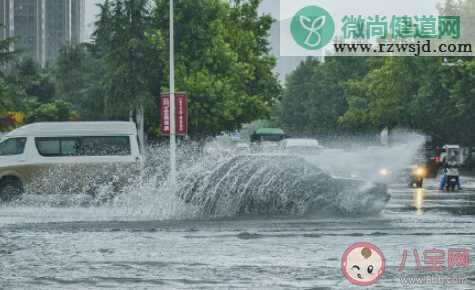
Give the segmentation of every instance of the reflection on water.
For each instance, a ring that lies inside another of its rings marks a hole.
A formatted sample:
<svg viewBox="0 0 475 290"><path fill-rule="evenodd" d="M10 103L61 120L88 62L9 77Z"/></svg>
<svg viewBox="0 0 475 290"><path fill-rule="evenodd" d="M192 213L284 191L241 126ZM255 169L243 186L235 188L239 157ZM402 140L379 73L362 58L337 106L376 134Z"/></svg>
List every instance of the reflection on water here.
<svg viewBox="0 0 475 290"><path fill-rule="evenodd" d="M425 189L421 188L417 188L413 193L413 205L416 209L417 216L418 215L423 215L424 211L424 202L426 198L427 193Z"/></svg>

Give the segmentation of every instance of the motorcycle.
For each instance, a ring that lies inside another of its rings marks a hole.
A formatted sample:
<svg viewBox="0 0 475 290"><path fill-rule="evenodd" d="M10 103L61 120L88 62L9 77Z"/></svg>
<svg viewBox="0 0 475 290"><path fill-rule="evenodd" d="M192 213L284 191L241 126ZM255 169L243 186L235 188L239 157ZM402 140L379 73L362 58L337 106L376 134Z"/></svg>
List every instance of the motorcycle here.
<svg viewBox="0 0 475 290"><path fill-rule="evenodd" d="M447 169L446 177L447 175L446 187L447 191L455 191L458 186L460 176L459 171L457 168L448 168L450 169Z"/></svg>
<svg viewBox="0 0 475 290"><path fill-rule="evenodd" d="M427 170L425 167L421 166L414 166L411 173L409 185L411 187L416 186L416 188L422 188L424 183L424 181L427 175Z"/></svg>

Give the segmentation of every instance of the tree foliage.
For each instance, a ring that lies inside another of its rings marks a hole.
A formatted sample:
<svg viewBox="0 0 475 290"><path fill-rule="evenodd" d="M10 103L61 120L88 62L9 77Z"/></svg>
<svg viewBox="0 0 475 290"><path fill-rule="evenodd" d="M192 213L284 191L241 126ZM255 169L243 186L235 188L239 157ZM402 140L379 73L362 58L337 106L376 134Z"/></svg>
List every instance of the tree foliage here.
<svg viewBox="0 0 475 290"><path fill-rule="evenodd" d="M345 82L350 79L355 80L364 77L368 71L369 64L366 58L332 57L334 58L327 58L326 62L322 63L318 60L313 58L309 58L299 66L295 72L288 77L285 92L282 99L281 106L281 121L283 126L289 131L298 132L302 135L324 135L335 134L342 131L337 121L347 110L347 99L344 87Z"/></svg>
<svg viewBox="0 0 475 290"><path fill-rule="evenodd" d="M475 141L475 136L469 124L473 124L475 107L473 99L475 87L473 66L474 62L473 58L412 57L344 58L327 59L325 63L320 63L314 59L309 59L303 63L288 77L285 92L281 105L280 122L292 132L298 132L303 135L328 135L346 132L375 132L385 127L393 128L400 127L419 130L433 137L436 141L468 144ZM475 8L473 1L459 0L448 0L438 8L443 15L462 15L462 30L473 34L473 23Z"/></svg>
<svg viewBox="0 0 475 290"><path fill-rule="evenodd" d="M60 100L56 100L49 103L44 103L33 109L31 114L32 115L28 116L30 122L41 122L64 121L70 121L77 120L78 116L77 112L73 111L72 106L70 103Z"/></svg>
<svg viewBox="0 0 475 290"><path fill-rule="evenodd" d="M8 39L0 40L0 116L4 115L15 103L14 93L15 89L13 85L6 79L8 72L9 67L8 66L11 61L12 61L15 54L10 49L13 39L9 38Z"/></svg>
<svg viewBox="0 0 475 290"><path fill-rule="evenodd" d="M468 57L460 58L423 57L419 58L397 57L373 58L344 58L338 57L322 63L314 59L308 59L300 65L294 73L289 76L281 105L280 123L291 132L306 136L352 133L377 132L385 127L414 129L433 137L434 141L441 143L455 143L470 144L475 142L475 135L472 127L466 124L475 124L475 102L473 98L475 94L475 59Z"/></svg>
<svg viewBox="0 0 475 290"><path fill-rule="evenodd" d="M73 46L65 45L55 63L43 70L28 60L19 62L7 83L21 88L16 90L0 84L0 93L5 94L9 91L16 91L23 96L16 98L22 104L13 104L14 98L2 98L0 107L13 107L27 111L28 120L53 119L55 113L61 114L59 119L71 118L65 111L77 112L82 120L127 120L130 113L140 107L145 107L147 131L156 132L160 122L159 99L161 93L168 90L169 1L157 0L153 4L148 0L106 0L101 4L93 43ZM270 16L259 16L257 10L261 0L227 2L222 0L176 1L176 90L188 92L189 98L191 136L204 137L240 128L242 124L270 115L273 104L280 94L280 86L273 72L275 61L269 53L268 33L273 21ZM7 46L6 41L0 47Z"/></svg>
<svg viewBox="0 0 475 290"><path fill-rule="evenodd" d="M475 88L473 80L474 74L474 60L470 58L465 58L463 63L447 65L442 58L387 58L381 67L371 71L363 80L352 80L347 83L347 89L349 109L339 120L342 124L350 128L366 128L401 127L419 130L435 138L436 141L447 142L467 143L475 141L475 136L472 132L472 128L465 126L474 121L472 117L475 109L475 104L472 100Z"/></svg>
<svg viewBox="0 0 475 290"><path fill-rule="evenodd" d="M312 58L307 59L289 76L284 91L280 86L273 71L275 60L269 53L269 33L273 20L270 16L257 14L260 0L235 1L213 0L175 1L176 89L189 94L190 132L193 137L201 138L240 128L242 124L273 117L292 135L332 135L355 132L376 131L384 127L403 127L419 130L443 142L466 143L475 142L475 136L468 124L475 123L475 62L473 58L449 58L445 60L439 57L399 58L329 57L322 63ZM105 0L100 6L93 43L64 47L56 61L47 68L41 68L29 59L21 58L10 49L13 39L0 41L0 118L8 112L24 111L27 121L104 120L127 120L130 112L144 105L147 132L154 134L160 126L159 95L168 90L169 60L169 0L163 0L129 0ZM439 8L446 15L463 15L463 31L473 31L474 7L471 0L451 0Z"/></svg>
<svg viewBox="0 0 475 290"><path fill-rule="evenodd" d="M194 1L178 1L175 8L176 12L175 24L176 36L176 69L177 89L188 93L190 97L190 122L192 134L200 136L217 134L221 132L240 128L241 125L270 115L272 105L279 95L280 87L272 70L276 61L269 55L268 32L272 23L271 16L258 16L257 9L260 1L236 1L231 5L225 1L215 0L198 0ZM166 41L168 40L169 20L162 15L168 15L169 1L157 0L154 12L155 26L160 28L158 34Z"/></svg>

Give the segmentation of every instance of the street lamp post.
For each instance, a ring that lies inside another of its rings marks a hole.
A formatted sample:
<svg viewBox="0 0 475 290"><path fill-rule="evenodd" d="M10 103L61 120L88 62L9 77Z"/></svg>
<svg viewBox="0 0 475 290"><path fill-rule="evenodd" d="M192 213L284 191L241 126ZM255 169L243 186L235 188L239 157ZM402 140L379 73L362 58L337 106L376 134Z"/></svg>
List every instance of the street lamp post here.
<svg viewBox="0 0 475 290"><path fill-rule="evenodd" d="M169 42L170 44L170 75L169 79L170 83L170 143L170 185L175 189L176 183L176 124L175 113L176 115L175 106L175 70L174 47L174 0L170 0L170 32L169 30L170 38Z"/></svg>

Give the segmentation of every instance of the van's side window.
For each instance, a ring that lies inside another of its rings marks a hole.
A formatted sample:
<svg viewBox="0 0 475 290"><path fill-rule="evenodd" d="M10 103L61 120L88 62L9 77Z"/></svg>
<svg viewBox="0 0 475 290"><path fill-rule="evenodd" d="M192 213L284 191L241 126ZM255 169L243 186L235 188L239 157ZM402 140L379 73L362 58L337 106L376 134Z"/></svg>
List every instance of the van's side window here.
<svg viewBox="0 0 475 290"><path fill-rule="evenodd" d="M130 155L131 153L130 139L127 135L123 137L82 137L81 140L80 151L81 149L81 155L88 156L119 156Z"/></svg>
<svg viewBox="0 0 475 290"><path fill-rule="evenodd" d="M5 142L0 143L0 156L20 155L24 153L26 143L27 139L25 138L12 138L4 141Z"/></svg>
<svg viewBox="0 0 475 290"><path fill-rule="evenodd" d="M79 138L35 138L35 142L38 150L41 155L49 157L66 156L78 156L78 152Z"/></svg>
<svg viewBox="0 0 475 290"><path fill-rule="evenodd" d="M131 150L130 141L128 136L118 136L96 137L59 137L35 138L35 142L39 153L43 156L48 157L75 156L125 156L131 154Z"/></svg>

